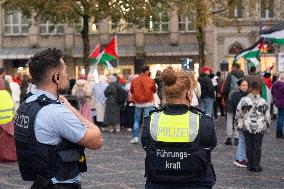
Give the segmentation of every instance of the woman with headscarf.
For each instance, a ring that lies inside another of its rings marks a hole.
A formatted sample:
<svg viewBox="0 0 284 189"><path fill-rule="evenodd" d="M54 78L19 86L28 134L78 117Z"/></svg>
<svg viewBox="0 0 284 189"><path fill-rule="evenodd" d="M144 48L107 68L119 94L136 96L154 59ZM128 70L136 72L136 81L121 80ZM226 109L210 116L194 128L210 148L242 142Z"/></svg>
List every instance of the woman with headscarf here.
<svg viewBox="0 0 284 189"><path fill-rule="evenodd" d="M104 93L104 92L108 85L106 76L102 75L99 78L99 82L96 84L95 85L92 92L92 96L95 98L96 104L95 103L96 111L96 118L98 126L102 129L104 128L104 124L103 124L105 112L106 104L106 97Z"/></svg>
<svg viewBox="0 0 284 189"><path fill-rule="evenodd" d="M91 98L89 102L91 111L92 113L93 120L96 125L97 125L96 116L95 118L96 114L96 101L94 95L92 95L93 90L96 84L95 75L91 73L89 73L87 77L87 80L91 90Z"/></svg>
<svg viewBox="0 0 284 189"><path fill-rule="evenodd" d="M191 106L198 107L199 105L199 100L201 96L201 88L200 83L196 80L194 72L190 72L189 75L190 75L191 83L191 91L192 97Z"/></svg>
<svg viewBox="0 0 284 189"><path fill-rule="evenodd" d="M77 80L72 90L72 95L74 95L78 100L79 101L80 113L86 118L90 121L93 122L93 116L91 110L90 104L91 94L91 89L86 77L86 75L81 75L79 80Z"/></svg>
<svg viewBox="0 0 284 189"><path fill-rule="evenodd" d="M15 161L17 160L16 153L16 149L14 141L14 129L13 125L14 107L13 99L12 98L8 91L6 90L5 85L4 79L1 78L0 81L0 133L0 161Z"/></svg>
<svg viewBox="0 0 284 189"><path fill-rule="evenodd" d="M115 131L118 132L120 131L120 112L121 106L118 102L117 97L117 90L119 86L118 87L117 79L118 78L113 75L110 75L109 78L109 84L105 90L104 93L107 98L106 102L106 106L104 118L104 125L105 123L108 127L108 131L111 132Z"/></svg>
<svg viewBox="0 0 284 189"><path fill-rule="evenodd" d="M144 127L141 140L143 148L146 152L145 165L146 189L170 189L174 188L191 189L212 189L216 179L211 161L211 151L215 148L217 143L215 130L212 118L197 108L191 106L192 93L191 92L191 80L187 73L183 71L175 71L172 69L165 69L162 74L163 87L162 91L167 103L161 110L156 110L150 113L150 116L146 117L144 121Z"/></svg>

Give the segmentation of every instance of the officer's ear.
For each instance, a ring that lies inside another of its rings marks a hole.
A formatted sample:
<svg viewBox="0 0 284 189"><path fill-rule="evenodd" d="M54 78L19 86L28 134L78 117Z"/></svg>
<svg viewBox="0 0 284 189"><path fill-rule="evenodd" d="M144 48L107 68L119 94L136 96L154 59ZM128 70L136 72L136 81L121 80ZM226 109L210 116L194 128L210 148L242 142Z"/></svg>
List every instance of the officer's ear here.
<svg viewBox="0 0 284 189"><path fill-rule="evenodd" d="M59 83L59 73L57 73L52 76L52 81L57 84Z"/></svg>

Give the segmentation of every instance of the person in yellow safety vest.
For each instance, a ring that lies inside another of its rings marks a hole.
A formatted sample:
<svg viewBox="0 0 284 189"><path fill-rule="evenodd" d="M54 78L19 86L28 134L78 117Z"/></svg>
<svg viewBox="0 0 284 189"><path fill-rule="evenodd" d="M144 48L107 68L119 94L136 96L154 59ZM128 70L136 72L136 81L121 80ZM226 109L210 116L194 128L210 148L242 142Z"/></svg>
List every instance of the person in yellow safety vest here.
<svg viewBox="0 0 284 189"><path fill-rule="evenodd" d="M16 150L14 139L14 128L13 124L14 110L14 103L10 94L7 90L4 79L0 78L0 161L2 162L9 161L9 162L13 161L17 161Z"/></svg>
<svg viewBox="0 0 284 189"><path fill-rule="evenodd" d="M189 75L183 71L177 71L168 68L164 70L162 74L163 88L163 94L167 103L161 110L155 110L150 113L150 116L146 117L144 121L144 127L141 140L143 148L146 152L145 167L145 177L147 178L145 188L148 189L170 189L174 188L185 189L211 189L215 183L216 178L213 166L211 162L211 151L216 147L217 143L215 130L212 118L197 108L191 107L191 81Z"/></svg>
<svg viewBox="0 0 284 189"><path fill-rule="evenodd" d="M14 104L11 96L7 90L6 90L4 81L1 77L0 82L0 124L6 124L12 121L14 113Z"/></svg>

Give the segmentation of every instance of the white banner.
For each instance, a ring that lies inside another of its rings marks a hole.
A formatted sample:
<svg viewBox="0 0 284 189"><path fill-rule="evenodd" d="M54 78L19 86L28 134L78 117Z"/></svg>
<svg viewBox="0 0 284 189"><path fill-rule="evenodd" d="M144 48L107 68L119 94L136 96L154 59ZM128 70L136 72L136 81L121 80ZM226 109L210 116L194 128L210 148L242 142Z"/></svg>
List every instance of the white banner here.
<svg viewBox="0 0 284 189"><path fill-rule="evenodd" d="M280 72L284 72L284 53L279 53L278 60L278 67L277 71Z"/></svg>

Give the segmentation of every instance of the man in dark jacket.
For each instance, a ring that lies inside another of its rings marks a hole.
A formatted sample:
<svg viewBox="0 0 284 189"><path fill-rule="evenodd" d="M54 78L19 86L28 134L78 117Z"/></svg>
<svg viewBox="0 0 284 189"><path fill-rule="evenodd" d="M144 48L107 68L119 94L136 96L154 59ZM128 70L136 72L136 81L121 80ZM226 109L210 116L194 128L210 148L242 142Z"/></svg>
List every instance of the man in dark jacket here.
<svg viewBox="0 0 284 189"><path fill-rule="evenodd" d="M244 72L240 69L240 65L236 63L232 65L232 70L228 75L226 78L224 85L223 96L224 97L227 115L227 125L226 123L227 131L227 139L225 143L227 145L232 145L232 141L233 131L234 130L234 136L235 140L234 144L237 145L238 143L238 134L236 130L233 129L233 119L232 106L231 108L229 99L230 95L233 91L238 89L237 81L241 78L245 77L244 76Z"/></svg>
<svg viewBox="0 0 284 189"><path fill-rule="evenodd" d="M212 115L212 111L214 99L214 88L211 80L209 77L212 71L210 67L206 66L205 65L202 69L202 73L199 78L198 80L201 86L201 99L200 106L203 111L205 111L206 114L211 115Z"/></svg>

